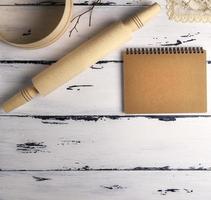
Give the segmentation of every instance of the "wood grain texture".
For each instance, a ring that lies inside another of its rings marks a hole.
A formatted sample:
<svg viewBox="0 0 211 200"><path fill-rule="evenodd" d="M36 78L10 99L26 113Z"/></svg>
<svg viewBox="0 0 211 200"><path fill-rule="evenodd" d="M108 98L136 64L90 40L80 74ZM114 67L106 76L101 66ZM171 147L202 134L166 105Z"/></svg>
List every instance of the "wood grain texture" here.
<svg viewBox="0 0 211 200"><path fill-rule="evenodd" d="M144 116L125 117L110 115L112 116L26 116L8 116L0 117L0 128L1 126L0 141L0 169L5 170L72 170L88 169L90 170L101 169L140 169L150 169L154 167L158 169L175 170L210 170L211 165L210 156L211 147L209 138L211 129L210 124L211 118L202 117L182 118L170 117L162 116L157 117Z"/></svg>
<svg viewBox="0 0 211 200"><path fill-rule="evenodd" d="M211 199L210 185L211 177L210 171L209 173L203 172L141 172L137 171L135 172L17 172L6 172L0 173L0 198L3 200L9 199L10 200L34 200L38 199L55 200L59 199L64 200L68 198L74 199L87 200L97 199L102 200L112 199L117 200L124 200L128 199L141 200L147 199L154 200L168 199L175 200L179 199L183 200L190 199L188 200Z"/></svg>
<svg viewBox="0 0 211 200"><path fill-rule="evenodd" d="M197 23L191 24L176 23L168 20L166 13L166 1L158 0L162 7L161 13L142 30L134 35L134 38L120 49L110 54L88 70L45 98L38 98L29 104L9 115L0 112L0 200L68 199L66 197L73 199L157 199L181 199L187 200L210 199L210 172L211 168L210 155L210 134L211 130L210 121L210 92L208 92L208 106L209 111L206 115L178 116L173 115L155 116L125 116L122 112L122 63L121 52L127 47L191 46L203 46L208 52L207 62L211 64L210 28L208 24ZM114 21L118 20L151 3L153 1L123 0L108 1L102 0L100 4L94 8L92 15L91 26L89 26L90 14L83 15L77 27L78 32L74 31L70 37L70 31L74 25L73 22L63 37L53 45L45 48L31 51L16 48L0 43L0 82L1 86L0 103L24 85L30 81L31 77L57 60L104 27ZM51 18L55 17L54 9L62 6L63 0L50 1L46 2L39 0L1 0L0 5L1 16L5 16L0 25L0 30L14 37L18 33L27 37L35 33L30 24L30 17L22 21L22 17L29 13L38 17L44 10L51 13ZM74 0L74 17L90 8L93 1ZM20 20L11 21L11 27L7 26L6 16L14 17ZM210 87L210 65L207 65L208 73L208 91Z"/></svg>

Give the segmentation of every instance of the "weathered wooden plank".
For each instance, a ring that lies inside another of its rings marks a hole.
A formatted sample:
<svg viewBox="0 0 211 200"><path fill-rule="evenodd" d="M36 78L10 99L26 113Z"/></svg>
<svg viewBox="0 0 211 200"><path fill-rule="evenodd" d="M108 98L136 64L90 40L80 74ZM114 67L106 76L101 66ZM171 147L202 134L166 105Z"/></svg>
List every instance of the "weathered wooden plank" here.
<svg viewBox="0 0 211 200"><path fill-rule="evenodd" d="M24 111L20 113L37 114L82 114L104 114L121 113L122 108L121 85L121 65L117 63L121 60L121 51L126 47L137 47L142 43L146 46L158 46L173 43L179 38L183 43L184 46L189 41L190 45L201 45L206 43L208 50L209 50L209 30L205 24L200 24L196 27L195 24L185 24L171 23L167 20L163 9L163 11L159 16L140 32L136 34L133 40L127 44L121 49L116 51L105 58L111 60L108 67L106 61L98 67L106 67L101 70L92 69L92 73L85 73L73 81L71 85L91 85L95 87L83 87L84 90L78 91L66 90L70 85L66 85L61 89L56 93L52 93L53 96L49 96L35 103L33 107L29 106L24 107ZM1 63L7 63L10 65L1 65L1 81L4 86L1 92L1 103L5 99L26 82L30 80L30 77L41 69L41 64L32 69L30 68L35 65L27 65L27 63L40 63L35 59L44 60L55 60L59 58L71 49L92 35L98 29L106 25L109 21L113 21L123 17L128 12L136 11L139 8L115 7L96 7L93 13L92 27L88 26L89 15L85 15L78 27L79 33L73 33L70 38L68 31L63 38L53 45L44 49L34 50L23 50L15 48L2 44L0 58L1 56ZM41 9L29 7L23 14L23 16L28 12L32 13L35 12L38 16ZM19 60L30 60L23 65L13 65L17 63L14 59ZM75 14L82 12L85 9L81 7L76 7ZM7 16L9 8L3 8L3 16ZM17 28L17 23L15 29L6 29L14 35ZM176 25L177 31L170 31L173 25ZM110 10L119 14L110 16ZM15 12L17 8L11 8L10 12ZM25 31L29 29L27 28L23 30L19 26L19 30ZM167 37L166 34L171 32L173 34ZM89 99L89 104L84 100ZM160 36L154 34L156 31ZM208 60L209 58L210 50L208 53ZM8 60L14 60L9 63ZM58 92L63 90L62 94ZM1 29L5 28L1 25ZM200 33L199 30L203 29ZM4 17L6 23L6 17ZM19 22L22 20L16 20ZM50 107L45 105L51 105Z"/></svg>
<svg viewBox="0 0 211 200"><path fill-rule="evenodd" d="M94 66L57 90L45 97L37 98L23 107L13 112L13 114L52 114L50 115L57 114L63 115L74 114L107 114L122 113L121 74L121 64L111 62L94 65ZM0 94L0 104L2 104L8 97L12 95L31 80L31 77L49 65L36 65L30 64L20 65L0 65L1 73L0 84L3 86ZM0 110L1 115L5 113Z"/></svg>
<svg viewBox="0 0 211 200"><path fill-rule="evenodd" d="M0 169L5 170L41 170L50 169L57 170L66 169L70 170L87 169L141 169L146 167L170 170L170 169L185 170L199 169L210 170L211 165L210 154L211 149L210 142L210 133L211 129L210 125L211 117L194 117L190 118L180 117L153 117L147 116L143 117L137 116L124 117L118 116L69 116L64 117L60 116L27 116L12 116L4 117L0 116Z"/></svg>
<svg viewBox="0 0 211 200"><path fill-rule="evenodd" d="M86 71L52 93L45 97L36 98L29 103L12 112L12 114L47 115L47 114L54 115L66 115L81 114L85 115L102 114L110 114L122 115L123 113L122 106L123 108L122 79L122 64L118 61L114 61L102 61L90 68ZM43 65L39 64L12 64L0 64L0 82L1 86L0 99L0 105L8 98L28 83L34 75L48 66L49 65ZM211 86L210 79L208 79L208 112L204 114L211 114L210 90ZM208 67L208 76L211 77L211 69L209 64ZM0 114L5 114L2 110Z"/></svg>
<svg viewBox="0 0 211 200"><path fill-rule="evenodd" d="M0 198L3 200L36 200L38 199L55 200L59 199L64 200L68 198L74 199L87 200L97 199L102 200L112 199L116 200L137 199L146 199L155 200L168 199L175 200L179 199L184 200L210 199L211 195L210 188L211 174L206 172L7 172L0 172Z"/></svg>
<svg viewBox="0 0 211 200"><path fill-rule="evenodd" d="M91 37L96 32L100 29L106 26L112 22L121 19L123 19L128 15L140 9L140 6L126 7L128 6L97 6L92 13L92 24L89 28L89 13L80 18L80 22L77 27L78 33L74 31L70 38L70 31L74 25L74 21L62 38L54 44L45 48L34 50L25 50L12 47L1 43L0 46L1 49L0 60L11 60L15 58L18 60L57 60L84 41ZM163 6L160 14L140 31L134 34L133 40L122 46L122 48L108 55L105 59L114 60L121 60L121 51L128 47L152 47L169 45L176 46L202 46L208 50L208 60L211 60L210 51L211 48L210 43L210 29L208 24L198 23L197 25L194 23L178 23L169 21L166 12L165 6ZM0 7L2 16L6 16L1 19L0 31L10 35L11 37L17 36L17 32L21 35L25 33L29 30L31 30L31 36L35 33L30 23L30 20L21 20L23 16L36 16L42 13L42 9L50 9L50 7L40 9L36 7L6 7ZM86 10L88 8L81 6L74 6L74 17ZM110 15L110 13L117 13L114 15ZM14 18L20 19L15 21Z"/></svg>

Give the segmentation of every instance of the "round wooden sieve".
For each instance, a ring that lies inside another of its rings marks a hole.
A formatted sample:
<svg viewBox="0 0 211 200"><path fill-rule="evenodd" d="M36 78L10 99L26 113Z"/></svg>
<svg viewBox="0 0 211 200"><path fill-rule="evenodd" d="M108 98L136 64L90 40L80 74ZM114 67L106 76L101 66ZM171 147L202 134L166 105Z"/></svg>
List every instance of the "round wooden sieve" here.
<svg viewBox="0 0 211 200"><path fill-rule="evenodd" d="M71 20L72 10L73 4L72 0L65 0L65 6L60 16L60 19L57 19L56 25L55 25L47 32L40 36L40 38L30 39L32 40L28 39L26 40L18 38L12 38L0 32L0 41L2 41L6 43L17 47L29 49L34 49L43 47L47 46L51 44L57 40L63 35L67 28ZM47 13L44 14L47 15ZM43 22L38 22L41 23ZM41 31L43 30L38 30Z"/></svg>

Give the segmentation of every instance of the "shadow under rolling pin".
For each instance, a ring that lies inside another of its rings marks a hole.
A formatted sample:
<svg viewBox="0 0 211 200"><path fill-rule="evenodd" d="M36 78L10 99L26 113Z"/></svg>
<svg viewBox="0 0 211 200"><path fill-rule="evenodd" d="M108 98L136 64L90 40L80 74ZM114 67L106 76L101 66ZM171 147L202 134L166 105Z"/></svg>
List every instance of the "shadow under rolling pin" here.
<svg viewBox="0 0 211 200"><path fill-rule="evenodd" d="M160 7L158 3L154 3L154 4L145 9L140 11L134 15L125 20L114 23L78 47L65 56L57 62L48 68L32 78L32 84L21 90L15 95L5 102L2 107L5 112L9 112L33 99L35 96L40 95L44 96L48 94L65 83L70 80L84 70L88 68L109 53L119 47L126 42L131 39L133 33L139 29L148 21L160 11Z"/></svg>

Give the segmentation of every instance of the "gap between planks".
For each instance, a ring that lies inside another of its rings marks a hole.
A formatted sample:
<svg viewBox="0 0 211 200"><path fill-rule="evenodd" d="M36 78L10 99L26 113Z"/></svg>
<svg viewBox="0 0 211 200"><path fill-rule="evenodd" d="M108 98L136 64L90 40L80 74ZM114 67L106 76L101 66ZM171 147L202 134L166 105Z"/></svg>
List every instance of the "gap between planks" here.
<svg viewBox="0 0 211 200"><path fill-rule="evenodd" d="M86 172L109 171L130 171L211 171L211 167L206 168L200 167L196 168L192 167L188 168L170 168L169 166L159 167L143 167L127 168L123 169L119 168L89 168L89 166L85 166L80 168L74 169L69 168L65 169L27 169L18 169L20 170L12 169L8 169L10 170L4 169L0 169L0 172L58 172L68 172L68 171L73 172L88 171Z"/></svg>
<svg viewBox="0 0 211 200"><path fill-rule="evenodd" d="M56 62L58 61L56 60L0 60L0 65L3 64L35 64L50 65L55 63ZM101 60L96 63L94 64L100 64L115 63L123 63L123 60ZM206 61L209 66L211 64L211 60L208 60Z"/></svg>
<svg viewBox="0 0 211 200"><path fill-rule="evenodd" d="M58 61L54 60L0 60L0 64L35 64L50 65L55 63L56 62ZM100 64L115 63L123 63L123 61L121 60L101 60L96 63L94 64ZM211 61L206 61L209 63L211 63Z"/></svg>
<svg viewBox="0 0 211 200"><path fill-rule="evenodd" d="M211 115L196 115L198 114L190 115L166 115L168 114L158 115L153 114L151 115L127 115L18 115L4 114L0 114L0 117L15 118L15 117L26 118L31 118L45 120L52 120L50 119L61 121L71 120L78 121L93 121L97 122L99 120L106 119L113 120L130 119L135 118L139 118L156 119L160 121L170 122L175 121L178 119L191 118L210 118L211 116Z"/></svg>

